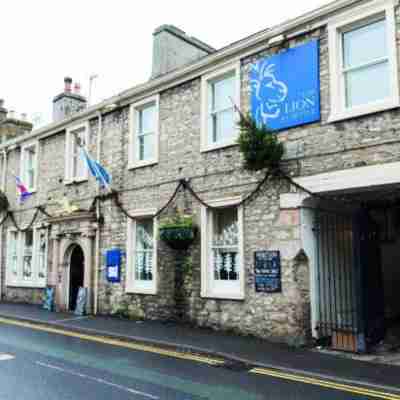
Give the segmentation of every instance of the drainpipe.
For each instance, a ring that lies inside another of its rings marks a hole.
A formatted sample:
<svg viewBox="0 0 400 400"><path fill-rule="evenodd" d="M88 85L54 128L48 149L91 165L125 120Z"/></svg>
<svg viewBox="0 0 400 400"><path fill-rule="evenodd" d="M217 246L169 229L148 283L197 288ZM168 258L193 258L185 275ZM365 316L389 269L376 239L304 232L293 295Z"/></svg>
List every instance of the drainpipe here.
<svg viewBox="0 0 400 400"><path fill-rule="evenodd" d="M100 213L100 204L98 200L96 203L96 214L97 226L95 240L95 264L94 287L94 315L96 315L98 310L98 296L99 276L100 262L101 264L100 256L100 227L99 223ZM97 152L96 156L97 162L100 162L101 150L102 124L102 115L100 111L97 113L98 117L98 123L97 146ZM98 182L96 193L98 196L100 193L100 185Z"/></svg>
<svg viewBox="0 0 400 400"><path fill-rule="evenodd" d="M3 225L1 225L0 228L0 301L2 300L3 296L3 276L2 271L5 271L5 268L1 268L3 267L3 231L4 233ZM1 180L1 190L2 188L4 195L6 191L6 184L7 158L7 154L8 154L6 149L4 149L2 153L3 157L3 168ZM5 283L5 278L4 280L4 285Z"/></svg>

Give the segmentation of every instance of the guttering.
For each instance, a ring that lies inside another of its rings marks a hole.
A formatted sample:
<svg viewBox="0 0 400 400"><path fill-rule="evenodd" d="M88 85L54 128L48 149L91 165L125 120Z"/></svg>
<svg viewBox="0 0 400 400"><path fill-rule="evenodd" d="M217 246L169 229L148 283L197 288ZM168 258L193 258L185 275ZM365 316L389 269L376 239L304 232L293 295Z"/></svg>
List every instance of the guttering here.
<svg viewBox="0 0 400 400"><path fill-rule="evenodd" d="M15 147L19 142L36 138L45 138L63 130L71 123L94 118L97 112L112 104L124 106L135 100L135 101L171 88L189 80L196 78L209 70L219 67L223 64L239 60L269 47L268 41L279 35L284 35L289 38L326 25L328 19L335 13L356 4L368 3L376 0L338 0L298 17L290 20L271 28L252 35L239 41L229 45L185 67L178 69L158 78L151 80L124 91L67 119L49 125L24 136L0 145L0 150L7 146Z"/></svg>

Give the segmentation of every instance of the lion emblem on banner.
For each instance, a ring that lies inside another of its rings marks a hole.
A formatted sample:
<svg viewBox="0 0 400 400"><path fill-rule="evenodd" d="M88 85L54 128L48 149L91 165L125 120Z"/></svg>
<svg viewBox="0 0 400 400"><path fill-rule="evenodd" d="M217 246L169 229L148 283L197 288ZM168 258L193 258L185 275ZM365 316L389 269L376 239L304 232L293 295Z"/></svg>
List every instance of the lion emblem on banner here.
<svg viewBox="0 0 400 400"><path fill-rule="evenodd" d="M268 60L251 65L251 77L250 82L254 95L257 100L256 105L256 109L252 111L257 121L259 121L266 125L268 119L274 119L279 118L281 111L281 104L287 99L288 93L288 87L284 82L277 79L275 69L276 68L275 64L269 64Z"/></svg>

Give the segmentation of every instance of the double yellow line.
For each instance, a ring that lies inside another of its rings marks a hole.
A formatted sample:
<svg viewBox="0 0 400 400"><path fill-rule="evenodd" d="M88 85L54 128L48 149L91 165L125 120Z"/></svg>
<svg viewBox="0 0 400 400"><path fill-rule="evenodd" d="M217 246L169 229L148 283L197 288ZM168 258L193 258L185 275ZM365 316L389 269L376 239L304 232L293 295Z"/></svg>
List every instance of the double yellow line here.
<svg viewBox="0 0 400 400"><path fill-rule="evenodd" d="M269 369L261 368L253 368L248 372L255 374L264 375L280 379L302 383L345 392L361 395L367 396L373 398L383 399L388 400L400 400L400 395L385 392L377 390L369 389L357 386L342 384L331 381L317 379L298 375L285 373Z"/></svg>
<svg viewBox="0 0 400 400"><path fill-rule="evenodd" d="M141 351L178 359L193 361L214 366L219 366L223 365L225 361L221 358L198 355L190 353L180 352L156 346L110 338L105 336L95 336L53 327L46 325L16 320L9 318L0 317L0 323L17 326L50 333L71 337L98 343L110 345L125 348L132 350ZM293 374L281 372L272 369L262 368L252 368L249 372L253 374L268 376L274 378L307 384L354 394L367 396L371 398L390 400L400 400L400 395L386 392L378 390L338 383L332 381L319 379Z"/></svg>
<svg viewBox="0 0 400 400"><path fill-rule="evenodd" d="M132 350L141 351L179 359L194 361L215 366L224 364L224 360L190 353L179 352L160 347L116 339L103 336L94 336L66 330L59 328L55 328L45 325L9 319L0 317L0 323L17 326L50 333L76 338L93 342L115 346L125 348Z"/></svg>

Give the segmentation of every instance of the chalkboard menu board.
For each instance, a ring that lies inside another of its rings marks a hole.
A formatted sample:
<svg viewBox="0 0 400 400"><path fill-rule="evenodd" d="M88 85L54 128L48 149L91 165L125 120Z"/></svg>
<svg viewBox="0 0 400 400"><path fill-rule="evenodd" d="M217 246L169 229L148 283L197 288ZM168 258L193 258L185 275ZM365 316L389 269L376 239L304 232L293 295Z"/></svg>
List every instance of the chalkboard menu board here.
<svg viewBox="0 0 400 400"><path fill-rule="evenodd" d="M82 316L85 315L86 311L87 292L87 288L79 287L79 289L76 303L76 307L74 313L76 315Z"/></svg>
<svg viewBox="0 0 400 400"><path fill-rule="evenodd" d="M281 276L281 272L280 251L258 251L254 253L254 262L255 284L255 288L256 292L274 293L278 293L282 291Z"/></svg>

